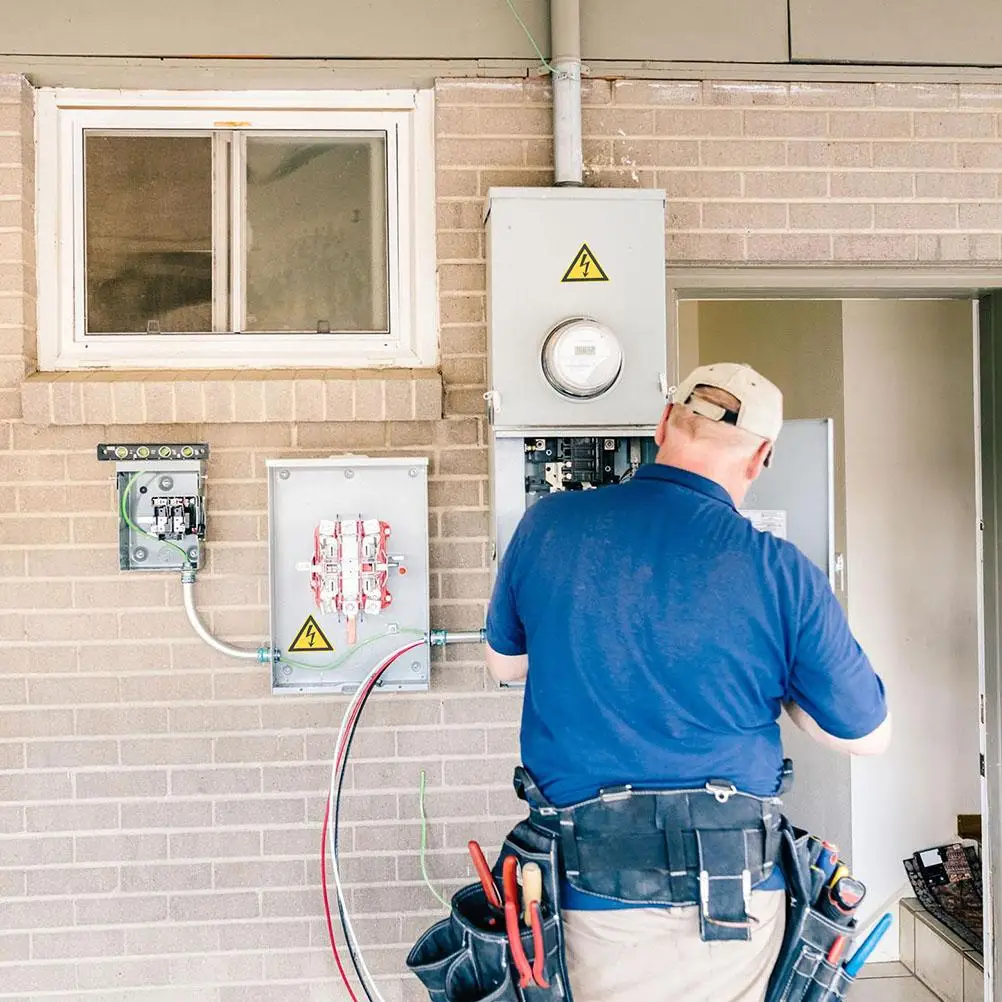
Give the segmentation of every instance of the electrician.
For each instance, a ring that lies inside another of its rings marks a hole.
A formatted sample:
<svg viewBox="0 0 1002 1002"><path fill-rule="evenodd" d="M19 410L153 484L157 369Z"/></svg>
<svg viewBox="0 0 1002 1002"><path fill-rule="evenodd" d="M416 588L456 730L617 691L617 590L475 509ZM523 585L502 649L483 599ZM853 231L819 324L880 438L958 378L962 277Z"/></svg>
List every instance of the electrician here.
<svg viewBox="0 0 1002 1002"><path fill-rule="evenodd" d="M790 543L758 530L736 510L769 460L782 425L782 394L749 366L727 363L699 367L679 387L656 427L657 461L640 467L629 482L598 490L554 493L526 511L503 558L487 618L488 668L497 681L527 680L521 730L521 758L533 790L526 799L562 808L590 800L613 787L679 792L723 778L722 804L731 788L768 803L782 790L784 763L778 719L783 708L798 726L821 744L844 753L867 756L885 751L892 729L883 686L857 642L824 575ZM563 855L561 895L567 966L574 1002L761 1002L783 941L786 895L768 808L762 806L762 858L737 857L728 881L727 847L698 846L699 862L684 852L686 832L664 830L670 869L700 880L665 884L657 894L639 878L644 831L617 828L610 796L607 841L589 861ZM680 892L676 907L664 902L672 888L699 887L696 901ZM578 855L585 842L568 843L564 828L563 846Z"/></svg>

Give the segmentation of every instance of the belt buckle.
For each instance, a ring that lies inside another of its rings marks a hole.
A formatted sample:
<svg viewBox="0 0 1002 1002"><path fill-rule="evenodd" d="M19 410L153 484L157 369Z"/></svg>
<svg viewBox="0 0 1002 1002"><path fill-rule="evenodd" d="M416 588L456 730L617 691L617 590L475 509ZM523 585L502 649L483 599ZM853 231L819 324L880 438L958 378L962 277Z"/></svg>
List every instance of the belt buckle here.
<svg viewBox="0 0 1002 1002"><path fill-rule="evenodd" d="M726 804L731 797L737 793L737 789L734 784L723 780L715 779L710 779L705 785L706 792L712 794L717 802L721 804Z"/></svg>

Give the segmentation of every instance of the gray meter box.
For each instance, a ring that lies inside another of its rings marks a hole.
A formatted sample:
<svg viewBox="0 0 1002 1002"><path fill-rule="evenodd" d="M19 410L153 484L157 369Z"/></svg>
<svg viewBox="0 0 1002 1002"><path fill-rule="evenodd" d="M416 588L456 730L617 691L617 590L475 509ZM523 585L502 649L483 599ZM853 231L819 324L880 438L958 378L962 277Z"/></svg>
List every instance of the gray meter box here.
<svg viewBox="0 0 1002 1002"><path fill-rule="evenodd" d="M429 568L427 458L376 458L348 456L319 459L268 460L269 522L270 625L274 692L352 692L380 661L400 647L427 634L429 627ZM322 609L323 585L341 581L340 572L319 578L324 561L317 561L325 539L332 539L333 527L358 523L359 532L387 525L386 559L362 557L362 571L387 566L385 585L392 603L376 612L358 615L352 644L349 618L335 608ZM382 675L382 690L427 690L430 674L428 643L406 654Z"/></svg>
<svg viewBox="0 0 1002 1002"><path fill-rule="evenodd" d="M489 396L494 429L650 426L656 421L666 397L667 349L665 255L665 193L644 189L504 188L489 190L487 216L489 355ZM613 387L594 399L573 399L556 391L545 376L541 360L544 342L553 329L572 318L587 318L608 327L622 348L622 369Z"/></svg>

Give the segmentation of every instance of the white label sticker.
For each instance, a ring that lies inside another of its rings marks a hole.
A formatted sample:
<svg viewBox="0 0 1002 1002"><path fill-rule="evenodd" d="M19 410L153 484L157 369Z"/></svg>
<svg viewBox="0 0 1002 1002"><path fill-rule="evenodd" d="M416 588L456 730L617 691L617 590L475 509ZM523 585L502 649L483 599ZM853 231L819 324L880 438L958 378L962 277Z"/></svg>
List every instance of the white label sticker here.
<svg viewBox="0 0 1002 1002"><path fill-rule="evenodd" d="M787 539L787 510L758 510L744 509L739 512L750 521L760 531L769 532L781 539Z"/></svg>

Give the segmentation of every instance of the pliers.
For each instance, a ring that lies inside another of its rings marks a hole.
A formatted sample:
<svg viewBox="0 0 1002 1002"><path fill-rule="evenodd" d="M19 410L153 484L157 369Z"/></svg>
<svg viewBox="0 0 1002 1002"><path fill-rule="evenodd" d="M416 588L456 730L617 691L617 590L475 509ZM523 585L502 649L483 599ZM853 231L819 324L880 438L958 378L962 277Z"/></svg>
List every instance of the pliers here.
<svg viewBox="0 0 1002 1002"><path fill-rule="evenodd" d="M548 989L549 984L545 977L545 944L543 938L541 913L538 899L528 901L526 907L532 932L534 959L531 967L522 943L519 919L517 859L511 854L504 859L502 870L506 927L508 941L515 967L520 977L519 987L523 989L535 985Z"/></svg>

